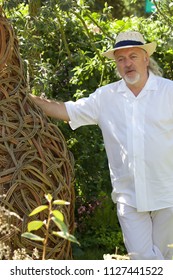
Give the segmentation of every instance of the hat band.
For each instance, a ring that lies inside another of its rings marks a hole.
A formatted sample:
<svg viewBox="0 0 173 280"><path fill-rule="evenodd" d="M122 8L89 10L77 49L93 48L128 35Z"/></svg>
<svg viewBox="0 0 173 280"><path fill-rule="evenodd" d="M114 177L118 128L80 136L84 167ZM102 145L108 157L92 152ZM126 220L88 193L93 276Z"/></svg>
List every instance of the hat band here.
<svg viewBox="0 0 173 280"><path fill-rule="evenodd" d="M144 45L142 42L138 41L129 40L126 40L116 43L114 48L122 47L126 46L135 45Z"/></svg>

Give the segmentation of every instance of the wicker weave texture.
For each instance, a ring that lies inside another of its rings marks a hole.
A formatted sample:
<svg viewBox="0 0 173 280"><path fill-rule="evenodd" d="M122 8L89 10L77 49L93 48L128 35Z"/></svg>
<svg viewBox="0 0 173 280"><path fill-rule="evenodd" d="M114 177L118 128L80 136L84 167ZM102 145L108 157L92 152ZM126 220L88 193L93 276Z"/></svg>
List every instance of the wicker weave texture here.
<svg viewBox="0 0 173 280"><path fill-rule="evenodd" d="M42 246L35 242L21 237L22 232L26 231L27 224L29 220L28 215L34 208L45 203L44 197L45 193L50 193L54 199L62 199L70 202L70 206L64 206L61 209L65 217L65 221L69 228L69 232L72 233L74 224L74 206L73 173L72 158L67 148L64 137L58 127L52 123L38 107L30 100L28 92L28 86L25 75L22 60L19 51L18 41L10 22L1 9L0 14L0 190L1 194L5 194L5 198L1 198L1 203L11 211L16 212L24 221L15 223L21 232L3 236L0 235L0 241L10 241L14 249L26 247L28 253L32 253L33 248L38 247L41 256ZM71 259L71 247L69 242L54 236L50 234L46 258L57 259ZM46 218L46 213L42 212L36 218L43 220ZM44 234L44 228L39 235Z"/></svg>

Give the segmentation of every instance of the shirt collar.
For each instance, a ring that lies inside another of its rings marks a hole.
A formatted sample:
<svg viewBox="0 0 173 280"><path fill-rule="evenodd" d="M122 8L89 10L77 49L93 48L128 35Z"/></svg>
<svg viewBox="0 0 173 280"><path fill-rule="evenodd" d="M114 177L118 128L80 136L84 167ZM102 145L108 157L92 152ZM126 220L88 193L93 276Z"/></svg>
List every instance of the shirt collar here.
<svg viewBox="0 0 173 280"><path fill-rule="evenodd" d="M157 90L158 88L156 75L154 75L150 70L149 72L149 76L147 81L142 91L142 92L144 91L153 90ZM118 92L122 93L123 92L129 92L129 91L131 92L127 86L124 80L123 79L119 81L119 83Z"/></svg>
<svg viewBox="0 0 173 280"><path fill-rule="evenodd" d="M150 71L149 72L149 77L146 84L144 88L146 89L144 90L157 90L158 88L157 80L157 76Z"/></svg>

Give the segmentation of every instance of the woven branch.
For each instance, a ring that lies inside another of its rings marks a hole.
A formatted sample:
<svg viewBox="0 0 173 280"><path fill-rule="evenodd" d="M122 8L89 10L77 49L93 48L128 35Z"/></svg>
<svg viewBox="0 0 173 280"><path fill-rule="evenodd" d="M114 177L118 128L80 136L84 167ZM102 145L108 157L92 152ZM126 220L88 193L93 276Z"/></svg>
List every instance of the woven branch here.
<svg viewBox="0 0 173 280"><path fill-rule="evenodd" d="M0 236L0 241L10 241L13 249L21 248L25 247L28 253L32 253L33 248L37 247L42 255L42 246L35 242L21 237L22 232L26 231L26 227L29 220L28 215L34 208L45 203L44 194L50 192L54 199L62 199L70 202L70 206L63 206L62 210L65 217L65 221L69 228L69 232L73 234L74 220L74 201L73 178L73 170L72 157L67 148L65 140L59 128L48 119L38 106L33 103L29 97L28 90L28 86L23 66L23 62L20 56L17 38L9 21L4 15L2 10L0 10L0 193L5 194L5 198L1 198L1 205L18 214L23 220L23 222L16 220L16 226L20 229L19 233L14 232L4 236ZM63 239L50 235L48 245L46 258L57 259L71 259L71 250L70 243ZM44 220L46 217L43 211L37 218ZM44 233L44 229L42 229L40 235Z"/></svg>

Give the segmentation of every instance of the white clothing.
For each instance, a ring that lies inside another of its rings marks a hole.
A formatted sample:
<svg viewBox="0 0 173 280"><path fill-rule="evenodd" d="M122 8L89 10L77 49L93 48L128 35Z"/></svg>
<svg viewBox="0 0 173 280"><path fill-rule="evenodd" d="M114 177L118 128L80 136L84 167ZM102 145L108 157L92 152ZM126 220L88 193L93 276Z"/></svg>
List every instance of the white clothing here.
<svg viewBox="0 0 173 280"><path fill-rule="evenodd" d="M84 125L99 125L103 135L105 147L108 159L112 185L112 198L114 202L118 201L134 207L139 211L152 211L173 206L173 82L167 79L156 76L150 72L146 85L137 97L132 93L123 80L109 84L98 89L88 97L80 99L75 102L69 101L65 103L69 115L71 128L74 129Z"/></svg>
<svg viewBox="0 0 173 280"><path fill-rule="evenodd" d="M173 207L172 207L150 212L137 212L135 208L121 203L117 203L117 213L119 220L123 233L124 238L124 242L131 260L162 260L164 259L171 260L173 256L173 248L168 247L168 245L173 244Z"/></svg>

